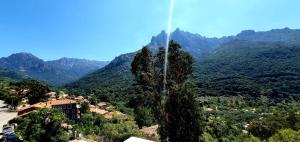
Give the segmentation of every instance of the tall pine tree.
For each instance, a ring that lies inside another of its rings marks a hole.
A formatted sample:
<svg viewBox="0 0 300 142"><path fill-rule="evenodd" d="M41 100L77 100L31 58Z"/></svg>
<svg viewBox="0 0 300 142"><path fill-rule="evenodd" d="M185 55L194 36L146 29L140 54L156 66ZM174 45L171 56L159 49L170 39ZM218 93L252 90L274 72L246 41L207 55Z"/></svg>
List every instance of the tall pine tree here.
<svg viewBox="0 0 300 142"><path fill-rule="evenodd" d="M167 76L167 89L169 93L167 95L163 93L163 78L164 62L165 52L164 48L159 48L158 53L153 57L151 50L145 47L136 55L131 65L132 67L131 71L135 77L136 83L141 89L145 99L148 101L148 105L150 105L159 125L159 132L161 141L180 142L184 141L189 142L195 142L199 141L199 136L201 135L201 131L199 123L199 113L193 94L193 85L186 81L192 72L193 57L189 53L182 51L180 45L173 41L170 41L168 59L169 60Z"/></svg>

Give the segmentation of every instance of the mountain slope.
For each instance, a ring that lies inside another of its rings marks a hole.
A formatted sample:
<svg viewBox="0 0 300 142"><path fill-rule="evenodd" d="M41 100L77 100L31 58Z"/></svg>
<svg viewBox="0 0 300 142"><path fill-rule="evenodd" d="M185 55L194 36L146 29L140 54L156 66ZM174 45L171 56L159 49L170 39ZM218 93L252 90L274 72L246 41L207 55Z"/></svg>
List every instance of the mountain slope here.
<svg viewBox="0 0 300 142"><path fill-rule="evenodd" d="M46 62L30 53L17 53L11 55L7 57L0 58L0 67L17 72L21 72L30 76L37 80L44 81L52 85L62 85L73 81L81 77L102 67L108 63L106 62L101 62L85 60L77 59L71 59L63 58L59 60L51 61Z"/></svg>
<svg viewBox="0 0 300 142"><path fill-rule="evenodd" d="M293 60L298 60L294 58L296 57L283 59L269 58L273 56L277 57L284 53L289 57L290 51L284 51L285 48L292 50L297 50L295 49L290 49L293 45L285 44L288 43L298 43L299 30L281 29L262 32L255 32L248 35L246 30L235 36L231 36L218 39L216 38L205 38L199 35L177 30L172 33L172 38L182 45L183 49L191 53L196 60L194 71L200 90L199 94L224 95L243 95L242 93L248 93L244 95L251 95L254 96L258 94L264 94L264 92L250 92L257 88L262 83L253 83L253 80L246 78L252 78L262 76L260 80L263 84L268 81L272 81L272 78L267 78L268 73L280 73L280 71L289 67L295 70ZM130 73L130 64L135 53L130 53L118 57L106 67L95 72L67 86L69 89L86 90L110 90L104 93L107 95L116 94L116 92L125 92L133 82L133 79ZM155 51L160 46L164 46L165 37L165 33L163 32L156 37L153 37L148 46ZM226 80L226 78L237 78L237 80L230 80L234 82L217 82L220 83L213 88L210 83L216 80ZM275 87L279 85L277 81L277 84L269 84L262 89L256 89L258 90L268 92L274 92L274 89L268 87L268 85ZM248 71L242 70L245 68L248 62L253 66ZM233 84L225 89L221 88L224 83L228 85ZM254 70L256 64L264 66ZM273 43L276 40L286 43ZM282 65L286 66L286 68L278 68ZM124 58L129 55L133 57L130 58ZM275 66L277 70L270 70ZM245 86L238 86L239 83L243 84ZM295 54L300 56L298 52L292 53ZM216 58L213 60L207 60L210 58ZM239 80L239 79L243 74L243 79ZM223 91L216 91L219 89L223 89ZM254 55L245 56L251 53ZM262 58L263 55L269 57ZM297 81L297 77L292 77ZM294 93L299 91L294 89ZM233 92L237 92L234 94L229 94ZM122 58L122 62L118 62ZM267 63L263 61L267 59ZM209 56L204 58L207 54ZM265 48L267 50L261 50ZM281 63L277 65L276 63Z"/></svg>
<svg viewBox="0 0 300 142"><path fill-rule="evenodd" d="M111 95L115 94L122 95L128 93L128 89L133 82L133 78L130 71L130 66L133 59L136 53L136 52L124 54L117 57L109 64L105 67L74 82L66 86L67 88L78 91L83 94L85 90L97 90L104 94ZM172 39L175 40L182 45L183 50L190 52L194 57L199 58L204 55L212 51L218 46L230 40L233 37L226 37L218 39L216 38L208 38L200 36L200 35L182 31L178 29L172 33ZM163 30L161 33L154 37L152 39L148 46L150 48L155 52L158 48L165 45L166 38L166 34Z"/></svg>
<svg viewBox="0 0 300 142"><path fill-rule="evenodd" d="M44 63L44 61L38 58L30 53L26 53L22 52L24 53L19 53L13 54L7 57L0 58L0 65L1 67L17 71L26 72L42 72L49 69L50 67Z"/></svg>
<svg viewBox="0 0 300 142"><path fill-rule="evenodd" d="M97 93L101 94L110 95L126 95L128 92L127 88L128 89L132 84L133 76L131 75L130 68L131 62L133 59L135 55L135 53L130 53L122 55L121 55L117 57L106 66L84 77L79 80L74 82L67 85L65 86L68 88L72 88L72 90L82 94L95 90L97 90Z"/></svg>
<svg viewBox="0 0 300 142"><path fill-rule="evenodd" d="M17 72L6 69L0 68L0 80L6 79L13 80L22 80L29 79L31 78L27 75Z"/></svg>
<svg viewBox="0 0 300 142"><path fill-rule="evenodd" d="M294 44L279 42L257 42L236 40L225 44L214 52L214 53L207 56L202 60L197 62L195 68L195 74L201 95L233 95L252 96L256 97L260 95L266 95L276 99L292 97L300 98L300 44Z"/></svg>
<svg viewBox="0 0 300 142"><path fill-rule="evenodd" d="M46 63L51 66L58 69L63 69L68 71L69 72L70 72L76 76L82 77L82 75L85 75L103 67L109 63L108 61L96 61L83 59L67 58L62 58L60 59L51 61L47 61Z"/></svg>

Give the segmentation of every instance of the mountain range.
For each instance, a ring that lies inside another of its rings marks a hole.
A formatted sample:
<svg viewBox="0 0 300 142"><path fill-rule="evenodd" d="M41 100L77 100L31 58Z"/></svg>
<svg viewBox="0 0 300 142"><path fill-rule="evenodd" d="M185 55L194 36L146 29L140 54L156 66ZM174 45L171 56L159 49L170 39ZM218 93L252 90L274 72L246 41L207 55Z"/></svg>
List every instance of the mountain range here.
<svg viewBox="0 0 300 142"><path fill-rule="evenodd" d="M81 59L66 58L62 58L57 60L49 61L45 61L29 53L21 52L23 53L19 53L13 54L7 57L0 58L0 67L2 71L1 75L5 77L4 73L9 74L17 74L7 76L13 79L29 79L27 78L36 79L48 83L51 85L55 85L57 86L72 82L82 77L87 74L99 69L109 63L105 61L96 61Z"/></svg>
<svg viewBox="0 0 300 142"><path fill-rule="evenodd" d="M185 51L189 52L195 58L194 69L194 76L193 80L196 82L199 89L199 94L204 95L245 95L249 96L262 95L275 95L279 96L288 95L300 96L299 94L300 82L299 58L300 54L300 30L285 28L283 29L274 29L269 31L257 32L250 30L243 31L236 35L219 38L208 38L200 35L187 32L177 29L171 34L171 39L179 43ZM77 91L84 92L87 90L96 90L100 92L98 93L116 96L122 96L130 94L130 89L132 86L133 78L130 72L130 64L136 52L124 54L117 57L106 66L70 84L66 85L67 88ZM164 45L166 41L166 34L163 30L159 35L152 37L151 41L147 46L155 52L157 48Z"/></svg>
<svg viewBox="0 0 300 142"><path fill-rule="evenodd" d="M229 36L218 38L210 38L177 29L171 35L171 39L179 43L185 51L189 52L195 58L194 67L194 71L192 79L198 85L198 95L208 95L212 96L225 95L234 95L251 96L268 95L276 98L293 97L299 97L300 79L300 30L296 29L282 28L284 29L275 29L268 31L263 31L257 32L253 30L245 30L234 36ZM133 77L130 71L130 65L135 55L138 51L121 55L110 62L104 61L96 61L81 59L66 58L50 61L45 61L29 53L18 53L5 57L0 58L0 79L7 78L18 80L27 79L36 79L50 84L56 86L61 86L65 85L68 89L81 94L95 92L119 99L127 95L132 94L133 84ZM166 32L162 31L161 33L153 37L147 45L154 52L166 43Z"/></svg>

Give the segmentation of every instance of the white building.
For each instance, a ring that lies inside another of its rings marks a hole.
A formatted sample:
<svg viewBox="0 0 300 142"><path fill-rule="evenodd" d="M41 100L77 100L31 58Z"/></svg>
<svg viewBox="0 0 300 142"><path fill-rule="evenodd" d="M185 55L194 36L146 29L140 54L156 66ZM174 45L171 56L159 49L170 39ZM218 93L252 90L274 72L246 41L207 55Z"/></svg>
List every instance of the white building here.
<svg viewBox="0 0 300 142"><path fill-rule="evenodd" d="M131 137L126 140L123 142L155 142L153 141L147 140L135 137Z"/></svg>

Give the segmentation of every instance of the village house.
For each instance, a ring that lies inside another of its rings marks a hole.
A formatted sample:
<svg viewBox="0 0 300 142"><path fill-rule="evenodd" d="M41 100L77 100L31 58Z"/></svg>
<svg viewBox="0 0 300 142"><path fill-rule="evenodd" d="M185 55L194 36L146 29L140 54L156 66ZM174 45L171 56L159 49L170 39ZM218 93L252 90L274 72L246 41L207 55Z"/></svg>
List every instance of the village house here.
<svg viewBox="0 0 300 142"><path fill-rule="evenodd" d="M8 93L10 94L8 95L16 95L17 93L18 92L14 89L10 89Z"/></svg>
<svg viewBox="0 0 300 142"><path fill-rule="evenodd" d="M46 102L46 103L50 103L50 106L51 104L52 108L54 108L62 110L69 119L75 120L80 118L80 107L77 103L76 101L68 99L62 99L60 100L55 100Z"/></svg>
<svg viewBox="0 0 300 142"><path fill-rule="evenodd" d="M48 100L54 100L58 97L56 97L56 92L50 92L45 95L48 97Z"/></svg>
<svg viewBox="0 0 300 142"><path fill-rule="evenodd" d="M153 141L152 141L140 138L136 137L131 137L124 141L125 142L155 142Z"/></svg>
<svg viewBox="0 0 300 142"><path fill-rule="evenodd" d="M84 97L82 96L78 96L74 98L76 101L83 102L84 101Z"/></svg>
<svg viewBox="0 0 300 142"><path fill-rule="evenodd" d="M102 109L105 109L110 106L110 103L106 102L101 102L97 104L98 107Z"/></svg>
<svg viewBox="0 0 300 142"><path fill-rule="evenodd" d="M44 108L54 108L59 109L70 119L74 120L79 119L81 114L80 113L80 107L78 103L77 105L77 102L73 100L67 99L61 99L59 100L53 100L45 102L42 102L28 106L29 107L20 108L17 110L18 114L18 116L22 116L27 114L33 111L34 110L36 110Z"/></svg>
<svg viewBox="0 0 300 142"><path fill-rule="evenodd" d="M154 126L146 127L145 127L139 130L148 136L151 137L159 138L158 129L159 126L157 125L152 125Z"/></svg>
<svg viewBox="0 0 300 142"><path fill-rule="evenodd" d="M107 119L111 120L114 116L126 116L125 114L118 111L112 111L114 112L106 110L101 108L99 108L93 105L90 105L90 112L95 113L102 116Z"/></svg>

